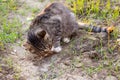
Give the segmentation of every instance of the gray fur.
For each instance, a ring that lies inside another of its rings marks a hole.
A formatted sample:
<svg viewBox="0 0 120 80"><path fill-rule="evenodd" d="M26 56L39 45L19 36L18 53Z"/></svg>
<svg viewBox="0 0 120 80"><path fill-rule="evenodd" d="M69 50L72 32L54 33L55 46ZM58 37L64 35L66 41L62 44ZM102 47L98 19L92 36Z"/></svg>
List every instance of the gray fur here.
<svg viewBox="0 0 120 80"><path fill-rule="evenodd" d="M28 33L28 41L35 47L39 49L42 48L44 51L45 47L42 47L44 48L41 47L46 45L44 41L45 41L44 39L45 35L41 35L41 31L42 33L41 29L46 32L44 33L49 35L49 41L51 40L53 49L58 47L62 47L61 46L60 42L62 38L66 38L71 36L72 34L77 32L78 28L78 25L75 18L74 14L66 7L61 3L53 3L51 4L42 11L44 12L41 12L41 14L37 16L36 17L31 24L30 29ZM34 34L35 35L30 35L30 34ZM32 38L37 38L35 39ZM34 43L36 42L37 44ZM38 34L39 32L39 36ZM38 41L35 41L36 40Z"/></svg>

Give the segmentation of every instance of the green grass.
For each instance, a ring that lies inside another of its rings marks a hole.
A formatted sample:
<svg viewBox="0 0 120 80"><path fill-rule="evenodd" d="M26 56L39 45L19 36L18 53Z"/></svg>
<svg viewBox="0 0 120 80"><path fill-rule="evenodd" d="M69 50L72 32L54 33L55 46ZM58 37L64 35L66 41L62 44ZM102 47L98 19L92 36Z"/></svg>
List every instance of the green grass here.
<svg viewBox="0 0 120 80"><path fill-rule="evenodd" d="M103 65L99 65L98 67L89 67L85 69L87 73L87 74L91 75L100 71L103 69Z"/></svg>
<svg viewBox="0 0 120 80"><path fill-rule="evenodd" d="M73 12L78 15L83 16L85 15L88 16L94 15L93 19L94 18L99 18L104 19L108 18L111 19L116 20L120 14L119 15L120 11L120 7L114 4L119 2L120 1L115 1L115 3L110 0L105 0L107 1L103 0L67 0L67 3L71 4L70 7Z"/></svg>
<svg viewBox="0 0 120 80"><path fill-rule="evenodd" d="M21 34L20 33L21 22L16 18L18 17L10 18L8 17L13 16L15 15L10 15L10 13L15 13L16 10L18 6L18 2L17 4L16 0L0 0L0 15L1 13L0 18L0 48L3 48L5 44L9 43L13 43L17 40L16 39L20 38Z"/></svg>
<svg viewBox="0 0 120 80"><path fill-rule="evenodd" d="M40 12L40 9L38 8L33 8L35 7L32 8L26 5L28 4L25 3L23 4L22 5L17 11L19 15L20 14L23 16L28 16L26 15L30 14L30 12L34 15L39 12Z"/></svg>
<svg viewBox="0 0 120 80"><path fill-rule="evenodd" d="M44 0L39 0L40 2L44 2Z"/></svg>

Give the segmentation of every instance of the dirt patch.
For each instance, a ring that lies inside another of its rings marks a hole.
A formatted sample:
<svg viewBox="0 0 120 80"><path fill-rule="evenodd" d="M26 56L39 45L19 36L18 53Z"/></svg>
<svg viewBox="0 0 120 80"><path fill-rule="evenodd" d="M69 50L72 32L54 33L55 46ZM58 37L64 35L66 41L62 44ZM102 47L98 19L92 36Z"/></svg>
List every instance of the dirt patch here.
<svg viewBox="0 0 120 80"><path fill-rule="evenodd" d="M19 76L20 76L18 80L107 80L111 78L111 75L113 80L115 79L118 80L120 79L120 45L116 44L116 39L112 38L108 40L108 37L100 37L105 34L101 33L99 34L95 33L87 32L83 30L80 30L79 36L73 38L69 44L63 44L63 51L59 53L53 55L42 59L38 57L36 59L36 55L34 54L32 54L25 50L23 46L21 45L24 43L24 39L26 39L27 28L29 27L30 21L26 19L29 18L31 18L33 15L34 9L32 8L38 8L38 10L41 10L49 1L50 0L46 0L43 2L42 3L37 0L19 0L20 4L24 3L27 7L27 9L26 9L24 5L23 4L19 10L20 10L26 11L26 14L28 15L14 14L10 14L14 16L15 16L20 19L20 20L22 24L22 39L17 40L17 42L13 44L11 44L12 47L13 48L8 51L7 57L11 58L14 64L13 65L16 69L20 69ZM0 79L5 80L15 80L14 78L14 74L16 78L16 71L15 73L14 68L9 67L3 60L0 60L0 62L2 66L3 71L0 70ZM109 48L108 46L108 42L110 43ZM30 11L27 11L25 10L29 10Z"/></svg>
<svg viewBox="0 0 120 80"><path fill-rule="evenodd" d="M2 51L0 51L0 80L25 80L24 77L20 77L22 76L18 73L20 73L13 65L12 59L8 57L7 58L7 53Z"/></svg>

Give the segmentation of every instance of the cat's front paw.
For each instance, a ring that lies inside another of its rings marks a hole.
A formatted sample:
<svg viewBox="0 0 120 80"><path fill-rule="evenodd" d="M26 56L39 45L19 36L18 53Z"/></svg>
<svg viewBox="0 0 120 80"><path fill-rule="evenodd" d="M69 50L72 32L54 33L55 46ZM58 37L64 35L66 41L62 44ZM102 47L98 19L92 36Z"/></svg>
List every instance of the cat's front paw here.
<svg viewBox="0 0 120 80"><path fill-rule="evenodd" d="M55 47L53 46L51 50L51 51L55 52L59 52L63 49L62 48L61 46L57 47Z"/></svg>
<svg viewBox="0 0 120 80"><path fill-rule="evenodd" d="M68 43L70 42L70 38L63 38L63 42Z"/></svg>

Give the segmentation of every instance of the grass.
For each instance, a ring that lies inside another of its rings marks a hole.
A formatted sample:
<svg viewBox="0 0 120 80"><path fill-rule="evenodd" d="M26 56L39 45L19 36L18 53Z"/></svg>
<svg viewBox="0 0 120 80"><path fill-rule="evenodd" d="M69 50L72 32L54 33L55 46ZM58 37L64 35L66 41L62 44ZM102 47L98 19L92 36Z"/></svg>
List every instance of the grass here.
<svg viewBox="0 0 120 80"><path fill-rule="evenodd" d="M85 69L88 75L91 75L100 71L103 69L103 65L99 65L98 67L89 67Z"/></svg>
<svg viewBox="0 0 120 80"><path fill-rule="evenodd" d="M15 12L18 6L18 4L16 0L0 0L0 12L1 10L0 15L1 13L0 18L0 26L1 24L0 29L0 48L4 48L4 45L8 43L14 43L19 37L20 39L21 34L20 33L21 22L17 19L17 17L12 18L8 18L10 17L10 13ZM12 14L11 16L13 16Z"/></svg>
<svg viewBox="0 0 120 80"><path fill-rule="evenodd" d="M33 8L35 7L32 8L26 5L28 4L25 3L23 4L22 5L17 11L17 13L23 16L28 16L30 13L31 11L33 17L34 16L35 16L36 13L40 12L40 9L38 8Z"/></svg>
<svg viewBox="0 0 120 80"><path fill-rule="evenodd" d="M15 80L20 80L20 74L19 73L15 73L17 74L13 74L15 75L13 76Z"/></svg>
<svg viewBox="0 0 120 80"><path fill-rule="evenodd" d="M13 68L13 60L10 58L5 58L4 60L9 67L12 68Z"/></svg>
<svg viewBox="0 0 120 80"><path fill-rule="evenodd" d="M69 6L73 12L77 15L83 16L84 15L89 16L93 15L96 16L92 18L97 18L106 19L107 18L111 19L112 18L114 20L116 20L120 14L119 15L120 11L120 7L111 3L113 2L110 0L105 0L107 1L101 0L74 0L76 1L72 0L67 0L68 3L72 5ZM116 1L116 3L118 2L120 1Z"/></svg>

